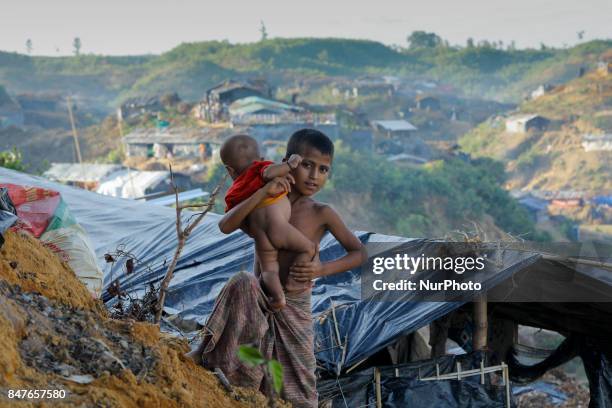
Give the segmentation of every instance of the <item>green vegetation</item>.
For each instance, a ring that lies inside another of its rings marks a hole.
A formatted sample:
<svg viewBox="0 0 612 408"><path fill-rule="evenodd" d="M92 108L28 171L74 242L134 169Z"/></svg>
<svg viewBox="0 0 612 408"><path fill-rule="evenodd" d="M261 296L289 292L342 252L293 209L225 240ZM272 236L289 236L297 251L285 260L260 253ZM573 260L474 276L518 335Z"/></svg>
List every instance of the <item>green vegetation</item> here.
<svg viewBox="0 0 612 408"><path fill-rule="evenodd" d="M332 178L319 199L343 206L342 196L356 192L368 205L367 212L372 214L372 218L388 227L389 232L407 236L427 236L443 235L454 229L465 229L465 225L472 221L480 223L486 216L490 216L497 226L510 233L523 236L527 239L539 239L527 214L509 194L501 188L505 178L503 164L489 159L478 159L469 163L456 159L448 161L438 161L425 167L416 169L399 167L374 154L360 153L340 148L334 159Z"/></svg>
<svg viewBox="0 0 612 408"><path fill-rule="evenodd" d="M0 167L3 167L18 171L25 172L27 167L23 162L22 155L20 151L16 148L11 151L4 151L0 152Z"/></svg>
<svg viewBox="0 0 612 408"><path fill-rule="evenodd" d="M240 360L244 363L253 366L265 365L264 373L272 378L272 382L274 389L277 394L281 393L283 385L283 372L281 364L276 359L267 360L263 357L258 349L247 345L240 345L237 352Z"/></svg>
<svg viewBox="0 0 612 408"><path fill-rule="evenodd" d="M339 76L382 74L401 76L406 78L435 80L452 85L469 96L476 96L516 102L528 91L542 83L563 82L575 77L580 67L593 68L600 54L612 47L611 40L596 40L567 49L546 48L518 50L511 46L504 49L500 44L483 42L462 47L450 45L434 33L414 32L409 37L409 48L389 47L374 41L325 38L273 39L246 44L231 44L225 41L213 41L182 44L170 51L160 55L117 57L81 54L73 57L32 57L15 53L0 52L0 83L5 83L12 92L69 91L91 97L102 108L114 108L122 100L131 96L156 94L177 91L183 99L194 100L201 97L206 88L224 79L242 76L265 76L274 82L275 78L294 79L302 77Z"/></svg>

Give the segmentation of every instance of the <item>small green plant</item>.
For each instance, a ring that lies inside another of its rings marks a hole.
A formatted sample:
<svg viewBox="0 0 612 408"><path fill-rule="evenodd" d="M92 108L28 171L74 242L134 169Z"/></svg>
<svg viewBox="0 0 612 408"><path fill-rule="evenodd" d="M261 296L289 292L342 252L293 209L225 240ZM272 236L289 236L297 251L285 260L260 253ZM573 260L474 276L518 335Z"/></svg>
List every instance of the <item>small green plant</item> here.
<svg viewBox="0 0 612 408"><path fill-rule="evenodd" d="M27 166L23 162L21 153L18 149L14 147L12 151L4 151L0 152L0 167L3 167L23 172L26 170Z"/></svg>
<svg viewBox="0 0 612 408"><path fill-rule="evenodd" d="M237 353L240 360L244 363L255 367L264 365L264 374L268 380L271 376L273 387L275 392L280 395L283 385L283 372L281 364L276 359L267 360L263 357L259 350L249 345L240 345ZM271 396L270 401L274 400Z"/></svg>

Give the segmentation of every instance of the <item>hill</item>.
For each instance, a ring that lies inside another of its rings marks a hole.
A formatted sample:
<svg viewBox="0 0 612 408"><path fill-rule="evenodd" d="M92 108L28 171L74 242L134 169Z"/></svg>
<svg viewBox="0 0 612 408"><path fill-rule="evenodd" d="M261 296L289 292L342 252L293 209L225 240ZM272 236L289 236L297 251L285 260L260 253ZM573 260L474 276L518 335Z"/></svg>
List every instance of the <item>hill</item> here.
<svg viewBox="0 0 612 408"><path fill-rule="evenodd" d="M470 47L403 48L389 47L377 42L362 40L305 38L301 39L283 39L279 38L246 44L233 44L215 41L182 44L170 51L159 55L131 56L121 57L90 55L67 57L34 57L13 53L0 52L0 81L11 93L57 91L75 94L95 108L108 112L128 96L176 92L184 99L193 100L200 98L206 88L228 77L255 76L266 77L273 85L298 81L306 77L337 76L353 76L371 74L395 75L409 80L422 79L438 81L452 86L467 96L475 96L515 103L528 91L542 83L559 83L575 76L581 66L592 68L601 53L612 48L612 40L597 40L566 49L517 50L496 48L490 44Z"/></svg>
<svg viewBox="0 0 612 408"><path fill-rule="evenodd" d="M584 135L591 134L612 133L612 75L595 70L554 88L547 93L535 99L526 101L519 106L517 114L539 114L550 120L550 124L545 131L531 131L524 133L511 133L505 130L505 117L498 117L487 121L461 138L460 143L464 150L477 157L491 157L505 162L508 175L508 187L512 189L568 190L577 190L589 193L600 193L612 190L611 151L585 151L582 144Z"/></svg>

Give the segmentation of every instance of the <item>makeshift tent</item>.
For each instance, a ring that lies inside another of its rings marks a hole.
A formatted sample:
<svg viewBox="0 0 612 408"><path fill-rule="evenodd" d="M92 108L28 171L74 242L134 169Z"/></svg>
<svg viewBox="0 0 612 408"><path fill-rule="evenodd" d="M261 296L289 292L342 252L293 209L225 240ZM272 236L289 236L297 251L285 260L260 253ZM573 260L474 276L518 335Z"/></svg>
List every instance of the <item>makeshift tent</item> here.
<svg viewBox="0 0 612 408"><path fill-rule="evenodd" d="M165 271L165 263L171 260L176 245L174 209L104 196L51 182L41 178L0 168L0 182L39 186L59 191L79 222L88 232L95 249L100 267L105 271L105 289L116 278L122 290L142 294L148 283L160 281ZM313 291L317 356L320 365L329 371L338 373L391 344L398 338L426 325L460 307L464 302L430 302L361 300L360 270L352 271L318 280ZM225 235L219 232L217 225L218 216L211 213L191 235L180 259L166 300L165 311L183 320L204 323L211 310L216 296L230 276L241 270L251 270L253 259L253 244L251 239L240 232ZM546 303L504 304L505 314L516 321L565 333L571 332L597 339L609 339L612 335L612 328L608 323L612 314L612 303L573 303L569 305ZM510 251L503 253L504 261L488 283L491 288L506 290L504 285L517 283L511 279L519 275L526 294L531 293L529 289L554 291L555 286L547 287L546 282L532 285L529 277L541 268L550 272L570 274L580 279L565 284L574 282L583 295L590 293L597 295L612 293L611 273L607 270L593 265L586 267L548 258L538 253ZM126 274L122 265L105 264L103 254L114 251L119 247L135 254L141 261L133 273ZM414 250L417 254L428 245L428 241L357 232L362 242L406 242L414 244ZM334 238L328 235L321 241L320 256L323 261L341 256L344 252ZM112 302L111 297L105 292L104 299ZM335 323L330 317L332 310L335 315ZM522 302L531 301L523 296ZM191 216L186 212L185 220Z"/></svg>

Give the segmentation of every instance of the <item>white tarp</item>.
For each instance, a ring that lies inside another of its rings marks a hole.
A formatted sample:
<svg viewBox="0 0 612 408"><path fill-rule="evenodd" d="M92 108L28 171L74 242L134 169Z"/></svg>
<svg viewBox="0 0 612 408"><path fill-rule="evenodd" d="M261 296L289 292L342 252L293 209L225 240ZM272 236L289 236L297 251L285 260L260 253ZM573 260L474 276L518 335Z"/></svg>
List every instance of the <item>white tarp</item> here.
<svg viewBox="0 0 612 408"><path fill-rule="evenodd" d="M146 171L125 170L113 174L113 177L102 182L96 192L100 194L116 197L133 199L140 198L146 195L146 190L155 186L162 181L170 178L170 172L166 171Z"/></svg>

